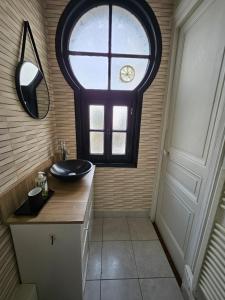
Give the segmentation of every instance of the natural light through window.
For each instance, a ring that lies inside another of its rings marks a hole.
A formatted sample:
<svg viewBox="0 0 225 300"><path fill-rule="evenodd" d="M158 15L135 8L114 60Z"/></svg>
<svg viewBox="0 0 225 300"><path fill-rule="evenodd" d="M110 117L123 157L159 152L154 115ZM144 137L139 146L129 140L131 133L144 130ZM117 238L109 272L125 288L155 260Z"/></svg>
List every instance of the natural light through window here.
<svg viewBox="0 0 225 300"><path fill-rule="evenodd" d="M100 155L104 153L104 106L96 105L90 105L89 108L89 119L90 125L89 123L90 133L90 153L93 154L100 154Z"/></svg>
<svg viewBox="0 0 225 300"><path fill-rule="evenodd" d="M152 82L156 75L160 65L162 51L161 32L155 15L152 9L145 0L94 0L81 0L75 1L71 0L68 4L60 18L56 36L56 55L63 75L74 91L77 151L77 158L89 160L98 166L109 167L137 167L143 95Z"/></svg>
<svg viewBox="0 0 225 300"><path fill-rule="evenodd" d="M128 107L124 106L113 106L113 126L112 130L113 134L112 143L112 153L115 155L123 155L126 153L126 149L127 129L128 111Z"/></svg>
<svg viewBox="0 0 225 300"><path fill-rule="evenodd" d="M124 8L116 6L112 6L111 18L109 6L103 5L91 9L82 16L75 25L71 32L68 49L70 65L74 75L82 86L87 89L116 90L133 90L138 86L145 76L148 66L150 58L150 47L147 35L143 27L137 18ZM134 70L133 74L129 78L129 73L125 74L124 67L128 66Z"/></svg>

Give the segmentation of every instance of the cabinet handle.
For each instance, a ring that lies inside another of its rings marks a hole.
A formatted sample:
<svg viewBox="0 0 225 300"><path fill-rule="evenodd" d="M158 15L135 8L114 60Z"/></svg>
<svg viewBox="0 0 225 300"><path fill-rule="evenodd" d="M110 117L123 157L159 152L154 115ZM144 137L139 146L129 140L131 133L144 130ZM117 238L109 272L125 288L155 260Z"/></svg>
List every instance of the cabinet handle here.
<svg viewBox="0 0 225 300"><path fill-rule="evenodd" d="M51 245L53 245L56 238L55 239L55 235L50 235L51 243Z"/></svg>

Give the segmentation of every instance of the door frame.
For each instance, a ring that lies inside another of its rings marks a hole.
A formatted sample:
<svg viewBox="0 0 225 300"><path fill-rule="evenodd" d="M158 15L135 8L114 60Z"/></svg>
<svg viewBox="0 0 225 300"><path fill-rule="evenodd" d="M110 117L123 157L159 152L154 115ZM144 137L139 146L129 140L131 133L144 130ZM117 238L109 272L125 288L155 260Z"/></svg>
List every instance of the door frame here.
<svg viewBox="0 0 225 300"><path fill-rule="evenodd" d="M221 197L221 192L222 192L225 180L225 122L222 120L225 120L225 105L224 105L219 127L218 129L216 142L215 145L215 149L217 148L218 155L214 159L212 163L215 167L215 169L211 186L208 187L209 195L206 203L207 203L204 216L202 220L202 229L199 235L199 239L198 248L196 249L195 262L195 267L193 277L193 291L197 288L198 279L200 274L201 268L204 258L207 245L211 235L211 231L213 226ZM225 83L223 83L223 89L221 95L225 100ZM225 60L224 58L223 67L223 75L225 79Z"/></svg>
<svg viewBox="0 0 225 300"><path fill-rule="evenodd" d="M215 142L215 155L211 161L212 173L208 178L208 182L207 191L208 197L205 198L203 204L204 208L201 213L197 227L197 234L195 238L196 244L196 248L194 254L192 257L190 266L193 271L192 291L196 288L201 267L210 233L215 215L216 208L218 205L218 200L216 196L216 188L218 184L217 181L223 164L225 153L225 122L221 122L225 119L225 106L224 104L220 118L220 122L217 130ZM155 186L155 188L150 216L152 221L155 222L159 195L160 193L160 180L164 174L166 162L166 158L165 158L167 146L167 133L171 120L169 116L174 107L174 101L172 101L173 89L174 81L176 80L175 76L175 68L176 64L179 59L177 51L179 36L179 32L181 27L187 19L196 9L196 8L202 4L206 6L214 0L182 0L178 7L175 10L173 20L173 34L168 83L163 120L163 124L161 132L161 140L159 164ZM223 57L222 67L220 72L219 85L221 85L222 92L220 96L221 97L225 98L225 86L224 82L225 74L225 57Z"/></svg>

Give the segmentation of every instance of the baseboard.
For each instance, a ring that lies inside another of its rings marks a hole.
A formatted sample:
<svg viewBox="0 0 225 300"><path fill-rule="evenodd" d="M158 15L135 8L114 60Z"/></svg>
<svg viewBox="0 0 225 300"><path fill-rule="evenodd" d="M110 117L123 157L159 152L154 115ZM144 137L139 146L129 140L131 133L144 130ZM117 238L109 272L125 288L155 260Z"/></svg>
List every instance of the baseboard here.
<svg viewBox="0 0 225 300"><path fill-rule="evenodd" d="M36 290L36 286L33 284L18 284L13 295L10 299L13 300L38 300L37 292Z"/></svg>
<svg viewBox="0 0 225 300"><path fill-rule="evenodd" d="M182 283L181 288L181 290L184 300L194 300L196 299L193 295L187 288L185 285L185 284ZM199 299L203 300L203 298L199 298L199 296L197 299L201 300Z"/></svg>
<svg viewBox="0 0 225 300"><path fill-rule="evenodd" d="M193 274L191 269L189 265L185 265L184 272L182 280L182 284L181 289L183 296L184 300L194 300L195 298L193 294ZM198 298L199 300L203 298Z"/></svg>
<svg viewBox="0 0 225 300"><path fill-rule="evenodd" d="M149 217L149 210L147 209L145 210L94 210L94 216L97 217Z"/></svg>
<svg viewBox="0 0 225 300"><path fill-rule="evenodd" d="M177 270L170 254L167 248L165 243L164 242L162 237L156 224L157 223L153 223L153 225L158 236L160 242L167 257L169 263L172 269L176 279L179 286L181 287L182 283L181 277L180 276Z"/></svg>

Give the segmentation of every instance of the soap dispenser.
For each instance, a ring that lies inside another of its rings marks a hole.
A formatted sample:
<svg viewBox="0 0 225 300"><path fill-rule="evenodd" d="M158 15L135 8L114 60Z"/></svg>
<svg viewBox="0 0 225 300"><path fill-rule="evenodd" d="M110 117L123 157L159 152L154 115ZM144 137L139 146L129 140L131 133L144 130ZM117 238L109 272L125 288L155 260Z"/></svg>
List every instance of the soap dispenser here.
<svg viewBox="0 0 225 300"><path fill-rule="evenodd" d="M37 187L41 187L42 189L42 194L43 198L46 198L48 195L48 186L47 177L45 172L38 172L38 174L35 180L36 185Z"/></svg>

